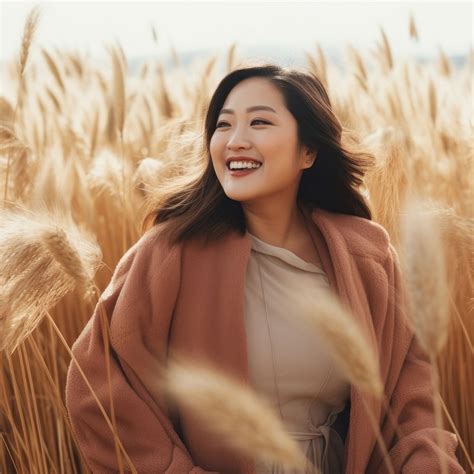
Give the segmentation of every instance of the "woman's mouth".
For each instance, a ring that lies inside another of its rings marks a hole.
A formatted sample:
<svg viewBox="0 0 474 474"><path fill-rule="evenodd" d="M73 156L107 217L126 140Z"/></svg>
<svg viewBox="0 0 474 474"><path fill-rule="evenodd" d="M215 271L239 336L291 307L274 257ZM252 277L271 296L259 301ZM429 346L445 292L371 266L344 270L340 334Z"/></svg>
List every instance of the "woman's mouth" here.
<svg viewBox="0 0 474 474"><path fill-rule="evenodd" d="M246 176L252 173L257 171L260 168L245 168L241 169L237 169L229 170L231 175L237 177L241 177Z"/></svg>
<svg viewBox="0 0 474 474"><path fill-rule="evenodd" d="M246 176L256 171L260 168L262 167L262 163L258 163L258 167L254 164L250 165L251 164L247 163L244 165L238 165L242 167L235 167L238 166L233 163L232 164L232 169L230 163L227 167L231 175L231 176L240 177Z"/></svg>

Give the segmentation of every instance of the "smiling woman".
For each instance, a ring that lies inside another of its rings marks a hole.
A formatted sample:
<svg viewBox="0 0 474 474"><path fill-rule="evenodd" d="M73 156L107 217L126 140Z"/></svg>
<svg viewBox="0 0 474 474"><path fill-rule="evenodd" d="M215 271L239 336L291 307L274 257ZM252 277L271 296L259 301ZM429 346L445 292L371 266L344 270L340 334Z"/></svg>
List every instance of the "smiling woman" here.
<svg viewBox="0 0 474 474"><path fill-rule="evenodd" d="M369 208L358 188L366 171L374 161L372 155L360 149L348 130L344 130L331 108L330 100L320 80L311 73L270 64L239 69L228 74L217 87L210 102L205 123L204 147L208 157L204 172L189 178L187 186L172 186L143 220L143 230L154 224L167 222L164 231L172 242L180 242L192 237L200 237L207 241L217 239L234 229L242 234L248 231L270 243L296 250L308 246L309 241L303 223L300 205L367 218L372 218Z"/></svg>
<svg viewBox="0 0 474 474"><path fill-rule="evenodd" d="M162 391L161 370L174 355L204 362L251 387L268 401L306 465L304 474L316 471L325 474L359 473L440 472L438 461L442 456L450 474L463 472L455 457L456 437L444 429L437 429L434 416L432 367L408 323L398 258L385 228L371 220L370 210L358 188L373 156L349 149L324 87L316 76L305 72L268 65L235 70L222 79L211 99L205 121L205 162L184 185L181 176L143 223L153 224L122 258L91 319L72 348L75 358L68 372L66 402L78 444L93 473L119 472L115 439L75 365L77 361L103 405L114 416L122 447L139 472L167 473L278 474L289 473L275 461L261 458L260 449L243 453L234 446L265 446L267 424L255 423L256 416L242 430L241 408L230 395L218 400L234 414L232 420L224 419L227 437L213 431L212 406L208 406L203 422L194 411L180 405L172 417ZM335 306L324 306L330 292L339 298L349 316L336 317ZM103 340L102 309L110 320L110 355ZM306 314L321 322L314 332L300 324ZM372 374L377 395L363 388L360 379ZM192 385L187 394L192 400L196 392ZM341 346L346 361L340 364ZM110 371L103 362L110 359Z"/></svg>

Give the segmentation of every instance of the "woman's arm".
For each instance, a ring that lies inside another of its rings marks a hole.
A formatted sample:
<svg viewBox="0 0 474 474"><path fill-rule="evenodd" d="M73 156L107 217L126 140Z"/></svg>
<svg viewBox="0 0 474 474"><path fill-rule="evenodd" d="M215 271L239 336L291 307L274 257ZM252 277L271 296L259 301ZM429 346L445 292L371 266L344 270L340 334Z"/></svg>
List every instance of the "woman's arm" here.
<svg viewBox="0 0 474 474"><path fill-rule="evenodd" d="M408 347L400 372L390 399L390 410L398 424L398 428L403 435L399 439L395 436L393 442L389 448L390 457L396 473L441 473L440 458L441 451L438 445L437 429L435 421L433 399L433 369L430 363L428 355L422 350L416 337L413 332L411 324L407 324L406 303L406 293L403 285L397 253L393 246L389 244L389 254L384 266L388 277L390 295L387 309L388 315L392 315L395 330L393 336L393 343L400 350ZM450 474L460 474L464 472L456 457L455 452L458 443L455 434L443 429L441 435L444 443L448 470ZM386 467L382 464L379 472L386 473ZM386 431L391 428L384 427ZM384 438L388 438L386 432Z"/></svg>
<svg viewBox="0 0 474 474"><path fill-rule="evenodd" d="M138 473L169 474L181 474L186 473L201 474L207 472L193 464L190 454L179 437L166 413L159 385L159 373L166 356L168 333L179 286L180 272L180 247L170 249L157 239L157 229L151 229L121 258L108 286L101 296L90 320L72 347L72 351L110 419L111 415L106 357L109 358L111 390L117 430L123 447ZM75 363L71 361L68 372L66 387L66 405L72 424L75 440L89 468L95 473L116 473L120 471L112 432ZM105 348L100 313L106 316L110 323L110 348ZM124 472L134 472L127 463L123 461Z"/></svg>

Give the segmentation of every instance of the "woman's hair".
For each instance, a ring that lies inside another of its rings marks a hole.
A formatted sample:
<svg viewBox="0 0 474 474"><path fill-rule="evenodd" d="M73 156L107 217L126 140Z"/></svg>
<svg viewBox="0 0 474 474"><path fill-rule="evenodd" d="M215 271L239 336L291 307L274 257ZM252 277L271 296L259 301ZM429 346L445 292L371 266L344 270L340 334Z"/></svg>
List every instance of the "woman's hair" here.
<svg viewBox="0 0 474 474"><path fill-rule="evenodd" d="M317 207L333 212L354 215L371 220L371 212L358 188L362 183L365 172L373 163L373 157L369 152L349 150L341 141L343 128L332 109L328 95L321 81L312 73L267 64L238 69L227 74L218 85L210 101L205 120L204 145L207 155L202 168L190 179L179 178L158 203L146 214L142 223L142 230L147 230L154 225L166 222L163 228L171 243L175 243L195 237L203 237L206 241L216 239L233 229L244 235L247 228L241 203L227 197L215 173L210 153L210 143L220 111L229 93L240 81L253 77L264 77L277 87L284 97L285 105L296 120L300 145L306 145L311 151L317 151L317 158L311 167L303 170L297 195L297 202L312 209Z"/></svg>

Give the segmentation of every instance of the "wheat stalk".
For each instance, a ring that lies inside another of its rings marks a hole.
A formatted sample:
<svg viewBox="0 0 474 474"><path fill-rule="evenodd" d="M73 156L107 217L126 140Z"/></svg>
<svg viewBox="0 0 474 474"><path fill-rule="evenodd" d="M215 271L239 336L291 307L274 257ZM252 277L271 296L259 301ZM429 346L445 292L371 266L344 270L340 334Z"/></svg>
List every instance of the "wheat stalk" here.
<svg viewBox="0 0 474 474"><path fill-rule="evenodd" d="M121 192L120 197L123 208L125 209L127 201L127 196L125 172L125 164L124 141L123 137L126 109L125 76L125 56L120 46L116 48L111 48L110 53L112 58L113 70L113 90L115 125L119 132L120 140L121 170ZM126 213L123 213L122 220L122 248L124 252L126 248Z"/></svg>
<svg viewBox="0 0 474 474"><path fill-rule="evenodd" d="M229 72L233 70L235 66L235 53L237 45L237 44L238 43L234 42L229 46L227 53L226 62L226 70Z"/></svg>
<svg viewBox="0 0 474 474"><path fill-rule="evenodd" d="M409 24L409 35L410 37L418 42L419 40L418 32L417 30L415 21L413 13L410 13Z"/></svg>
<svg viewBox="0 0 474 474"><path fill-rule="evenodd" d="M108 48L112 59L113 73L113 99L116 127L121 135L123 134L125 115L125 77L124 64L121 56L115 48Z"/></svg>
<svg viewBox="0 0 474 474"><path fill-rule="evenodd" d="M325 55L321 46L318 42L316 45L316 58L318 66L318 77L323 84L325 88L329 90L328 75L328 63Z"/></svg>
<svg viewBox="0 0 474 474"><path fill-rule="evenodd" d="M11 127L14 130L17 113L22 93L24 72L35 32L37 28L39 17L39 7L35 5L28 15L26 19L21 43L19 63L19 83L16 104ZM4 191L4 207L6 208L7 204L9 171L10 166L11 154L8 153L7 165L5 178Z"/></svg>
<svg viewBox="0 0 474 474"><path fill-rule="evenodd" d="M370 394L382 400L384 392L384 387L380 375L380 370L378 362L379 356L353 317L335 294L328 290L321 289L318 303L314 305L304 297L302 297L295 315L305 324L326 340L331 348L331 354L339 367L349 381L363 393ZM365 408L379 445L389 472L394 474L393 467L376 419L369 406L363 398Z"/></svg>
<svg viewBox="0 0 474 474"><path fill-rule="evenodd" d="M22 77L26 66L30 50L31 45L38 25L40 11L39 6L35 6L31 10L26 19L21 43L19 65L19 76Z"/></svg>
<svg viewBox="0 0 474 474"><path fill-rule="evenodd" d="M42 48L42 53L47 63L49 68L61 90L64 95L65 91L65 87L64 82L62 78L62 75L56 62L53 58L48 52L47 50L43 49Z"/></svg>
<svg viewBox="0 0 474 474"><path fill-rule="evenodd" d="M223 441L243 455L259 459L265 462L276 462L286 467L303 469L308 462L296 444L289 436L266 400L260 397L250 389L227 376L202 364L170 360L165 375L165 389L172 399L192 412L200 421L204 425Z"/></svg>
<svg viewBox="0 0 474 474"><path fill-rule="evenodd" d="M451 74L452 68L451 63L449 59L440 46L439 50L439 54L438 67L441 74L441 75L446 76L450 76Z"/></svg>
<svg viewBox="0 0 474 474"><path fill-rule="evenodd" d="M0 151L2 152L19 148L25 148L25 145L17 135L13 129L8 126L0 125Z"/></svg>
<svg viewBox="0 0 474 474"><path fill-rule="evenodd" d="M160 99L161 111L163 116L169 119L173 117L174 113L174 108L173 103L171 99L170 94L166 85L166 81L161 63L158 68L158 73L160 90L159 101Z"/></svg>
<svg viewBox="0 0 474 474"><path fill-rule="evenodd" d="M114 199L120 199L122 187L122 161L113 152L108 149L106 149L92 159L90 168L87 174L87 181L90 188L101 192L106 191L108 196L112 197ZM127 176L131 171L130 166L126 165L126 172Z"/></svg>
<svg viewBox="0 0 474 474"><path fill-rule="evenodd" d="M405 204L400 224L402 235L404 270L407 286L408 303L410 308L409 312L414 323L414 327L423 349L429 354L437 355L445 345L447 338L449 319L449 287L446 277L446 267L442 237L436 219L432 203L424 202L409 197Z"/></svg>
<svg viewBox="0 0 474 474"><path fill-rule="evenodd" d="M180 65L180 60L179 55L176 50L176 49L171 41L170 46L171 56L173 60L173 63L175 67L179 67Z"/></svg>
<svg viewBox="0 0 474 474"><path fill-rule="evenodd" d="M393 69L394 63L393 56L388 38L383 28L379 27L382 38L381 42L377 44L377 48L375 54L382 65L383 71L387 72Z"/></svg>
<svg viewBox="0 0 474 474"><path fill-rule="evenodd" d="M53 104L58 115L62 114L62 107L59 100L56 96L54 92L48 87L46 87L46 94L49 98L51 103Z"/></svg>
<svg viewBox="0 0 474 474"><path fill-rule="evenodd" d="M63 270L75 280L78 287L82 289L87 294L91 294L93 287L91 284L91 278L77 250L72 245L65 231L59 227L55 229L49 229L45 230L41 233L40 238L45 246L51 253L56 261L61 264Z"/></svg>
<svg viewBox="0 0 474 474"><path fill-rule="evenodd" d="M432 80L430 79L429 78L428 87L428 98L429 112L431 120L434 126L436 124L437 112L437 95L435 87Z"/></svg>
<svg viewBox="0 0 474 474"><path fill-rule="evenodd" d="M100 262L101 254L100 248L81 232L74 228L71 222L43 213L32 215L21 211L5 210L0 213L0 258L2 265L0 276L0 350L11 354L18 346L38 325L47 309L55 305L61 298L78 284L82 286L91 279ZM61 234L51 237L58 227L67 228ZM44 235L48 236L45 247Z"/></svg>
<svg viewBox="0 0 474 474"><path fill-rule="evenodd" d="M92 158L96 150L97 146L98 139L99 133L99 122L100 116L99 109L95 108L94 112L91 130L90 137L89 157Z"/></svg>
<svg viewBox="0 0 474 474"><path fill-rule="evenodd" d="M5 97L0 96L0 125L5 125L7 126L13 122L14 112L13 106L10 103Z"/></svg>
<svg viewBox="0 0 474 474"><path fill-rule="evenodd" d="M154 44L158 44L158 35L156 29L154 25L151 25L151 29L153 40L156 43Z"/></svg>
<svg viewBox="0 0 474 474"><path fill-rule="evenodd" d="M441 233L433 212L433 203L412 197L407 201L401 221L404 262L404 272L406 276L409 311L418 338L422 347L429 356L433 372L434 395L433 399L436 424L438 428L438 442L441 452L440 456L442 472L447 473L446 457L442 455L445 451L441 431L443 429L439 390L439 379L436 358L446 343L449 323L449 287L446 277L445 259Z"/></svg>
<svg viewBox="0 0 474 474"><path fill-rule="evenodd" d="M335 359L349 381L363 392L372 394L379 398L383 396L383 384L380 378L377 354L356 322L336 297L328 291L322 291L317 305L312 305L302 297L301 308L296 314L313 328L322 333L329 342Z"/></svg>

